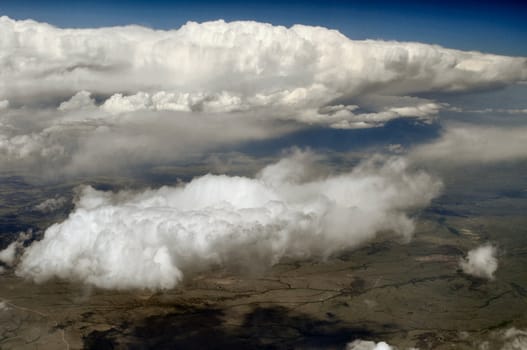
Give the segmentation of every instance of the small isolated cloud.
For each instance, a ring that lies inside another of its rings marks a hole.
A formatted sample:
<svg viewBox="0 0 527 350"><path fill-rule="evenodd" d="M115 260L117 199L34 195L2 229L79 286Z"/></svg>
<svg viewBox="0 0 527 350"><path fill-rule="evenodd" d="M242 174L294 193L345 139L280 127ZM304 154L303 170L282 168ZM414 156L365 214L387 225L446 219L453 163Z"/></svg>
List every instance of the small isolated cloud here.
<svg viewBox="0 0 527 350"><path fill-rule="evenodd" d="M346 344L345 350L396 350L401 349L395 346L392 346L387 343L383 341L377 342L373 341L359 340L361 339ZM412 347L410 348L403 348L406 350L420 350L417 348Z"/></svg>
<svg viewBox="0 0 527 350"><path fill-rule="evenodd" d="M463 258L460 262L460 266L464 273L477 277L492 280L494 279L494 274L498 267L497 248L490 244L485 244L469 251L466 258Z"/></svg>
<svg viewBox="0 0 527 350"><path fill-rule="evenodd" d="M373 341L357 340L354 341L347 344L345 350L395 350L393 347L382 341L377 343Z"/></svg>
<svg viewBox="0 0 527 350"><path fill-rule="evenodd" d="M414 231L414 222L408 214L427 205L440 191L441 183L425 173L410 170L404 159L375 157L344 173L325 176L317 174L315 155L297 152L291 156L265 168L254 178L220 175L205 175L181 186L145 190L141 192L101 192L89 187L83 188L74 210L64 222L54 224L46 230L44 238L26 249L17 268L17 274L39 282L55 277L77 280L104 288L137 288L160 289L172 288L186 276L214 265L255 270L275 264L284 256L300 259L311 257L325 257L340 250L356 246L373 238L381 231L391 231L407 239Z"/></svg>

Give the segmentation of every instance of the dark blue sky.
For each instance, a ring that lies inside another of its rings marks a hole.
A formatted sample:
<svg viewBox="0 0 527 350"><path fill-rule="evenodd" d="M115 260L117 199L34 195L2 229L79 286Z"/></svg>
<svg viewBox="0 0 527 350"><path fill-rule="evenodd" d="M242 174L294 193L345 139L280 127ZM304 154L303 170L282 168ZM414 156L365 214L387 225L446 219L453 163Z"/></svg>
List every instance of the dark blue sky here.
<svg viewBox="0 0 527 350"><path fill-rule="evenodd" d="M234 20L254 20L289 26L296 23L323 26L336 29L354 39L366 38L425 42L438 44L448 47L512 55L527 56L527 3L503 1L496 2L482 1L455 2L451 1L322 1L318 0L312 1L173 1L154 0L146 1L74 1L0 0L0 14L19 19L31 18L63 27L89 27L130 24L139 24L157 28L177 28L189 20L202 21L217 19Z"/></svg>

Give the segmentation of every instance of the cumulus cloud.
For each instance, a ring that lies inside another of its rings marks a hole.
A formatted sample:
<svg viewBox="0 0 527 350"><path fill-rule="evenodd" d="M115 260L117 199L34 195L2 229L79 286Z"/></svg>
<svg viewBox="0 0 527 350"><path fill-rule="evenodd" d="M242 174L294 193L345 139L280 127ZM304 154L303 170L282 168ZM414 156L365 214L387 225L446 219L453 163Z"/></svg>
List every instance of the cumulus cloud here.
<svg viewBox="0 0 527 350"><path fill-rule="evenodd" d="M386 343L387 342L381 342L383 341L377 343L373 341L357 340L354 341L347 344L345 350L394 350L394 348Z"/></svg>
<svg viewBox="0 0 527 350"><path fill-rule="evenodd" d="M400 348L392 346L387 343L383 341L378 342L362 340L358 339L346 344L345 350L396 350ZM410 348L404 348L407 350L420 350L416 348L412 347Z"/></svg>
<svg viewBox="0 0 527 350"><path fill-rule="evenodd" d="M136 26L90 29L63 29L32 21L17 21L1 16L2 78L13 83L0 89L0 96L6 99L23 100L23 96L44 94L60 97L69 92L71 96L82 89L104 95L129 92L162 93L167 100L182 101L190 107L198 101L205 103L219 101L219 105L270 104L319 107L334 98L349 94L355 94L373 87L400 95L426 91L456 91L527 79L526 59L454 50L426 44L376 41L354 41L334 30L300 25L289 28L248 21L226 23L222 21L199 23L190 22L176 30L162 31Z"/></svg>
<svg viewBox="0 0 527 350"><path fill-rule="evenodd" d="M14 241L16 242L13 242L0 252L0 262L2 262L8 265L10 265L14 262L16 255L16 251L18 247L18 242Z"/></svg>
<svg viewBox="0 0 527 350"><path fill-rule="evenodd" d="M430 143L418 146L414 149L410 151L409 157L417 161L421 161L439 164L443 166L448 165L456 166L477 163L487 163L514 160L518 160L527 158L527 127L523 126L510 127L496 126L482 126L467 124L452 124L447 126L445 130L439 139Z"/></svg>
<svg viewBox="0 0 527 350"><path fill-rule="evenodd" d="M15 263L17 257L17 253L23 248L24 241L31 237L32 231L26 232L21 232L18 236L16 240L10 243L7 247L0 251L0 261L6 265L11 266ZM2 266L2 271L4 270Z"/></svg>
<svg viewBox="0 0 527 350"><path fill-rule="evenodd" d="M460 262L460 266L464 273L481 278L492 280L494 278L494 274L498 267L497 252L497 248L490 244L486 244L469 251L466 258L462 259Z"/></svg>
<svg viewBox="0 0 527 350"><path fill-rule="evenodd" d="M84 187L73 211L65 221L53 225L47 229L43 238L26 249L17 268L18 275L40 282L55 277L78 280L104 288L138 288L161 289L174 287L186 276L211 266L218 265L234 268L259 268L277 263L284 256L295 258L325 257L339 250L356 246L372 238L380 231L392 231L404 238L409 238L415 228L410 215L427 204L439 191L442 184L425 173L408 170L405 159L373 157L348 172L329 176L322 176L316 171L312 155L298 152L291 156L265 168L254 178L219 175L205 175L179 187L165 187L137 192L104 192Z"/></svg>
<svg viewBox="0 0 527 350"><path fill-rule="evenodd" d="M165 31L136 26L87 29L64 29L29 20L20 21L0 17L0 163L10 166L36 164L53 169L69 168L65 172L84 172L94 164L93 157L100 155L97 168L126 166L177 160L218 147L250 140L280 136L286 132L311 125L345 129L378 127L395 118L414 117L427 121L435 119L446 104L417 96L427 92L464 91L512 84L527 80L526 58L510 57L448 49L433 45L374 40L356 41L327 28L296 25L289 28L254 22L190 22L178 29Z"/></svg>
<svg viewBox="0 0 527 350"><path fill-rule="evenodd" d="M91 93L87 91L83 90L78 92L68 100L63 102L59 105L58 109L62 111L73 110L77 110L90 109L95 108L95 100L91 97Z"/></svg>

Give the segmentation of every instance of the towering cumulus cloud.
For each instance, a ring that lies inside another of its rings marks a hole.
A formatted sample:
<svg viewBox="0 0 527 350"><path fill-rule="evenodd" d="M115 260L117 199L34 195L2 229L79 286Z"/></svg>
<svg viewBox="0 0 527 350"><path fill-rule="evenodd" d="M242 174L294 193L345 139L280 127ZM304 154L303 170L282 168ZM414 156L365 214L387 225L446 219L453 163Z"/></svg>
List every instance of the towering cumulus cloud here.
<svg viewBox="0 0 527 350"><path fill-rule="evenodd" d="M104 107L113 112L148 108L175 110L236 110L271 105L311 108L319 108L333 99L345 95L355 95L373 88L387 94L405 95L418 92L443 90L456 91L527 79L526 59L458 51L425 44L375 41L353 41L336 31L323 28L298 25L288 28L253 22L209 22L201 24L190 22L177 30L161 31L135 26L94 29L59 29L46 24L29 21L15 21L3 16L0 20L2 61L2 80L10 83L0 87L0 98L23 103L29 97L38 98L42 95L59 99L83 90L112 97L106 100Z"/></svg>
<svg viewBox="0 0 527 350"><path fill-rule="evenodd" d="M413 117L428 121L434 119L445 104L420 96L428 92L467 91L501 86L527 80L527 59L447 49L432 45L368 40L355 42L334 30L298 25L289 28L254 22L190 22L178 29L165 31L136 26L89 29L63 29L32 21L16 21L6 17L0 17L0 162L15 165L44 164L50 168L71 172L93 170L94 158L98 158L98 167L110 167L177 160L189 156L189 149L199 154L219 145L279 136L292 130L312 125L336 128L356 128L377 127L394 118ZM222 133L213 132L227 121L231 126Z"/></svg>
<svg viewBox="0 0 527 350"><path fill-rule="evenodd" d="M112 193L97 191L90 187L83 188L74 210L64 222L55 224L48 228L43 239L32 244L23 255L17 269L18 274L40 282L55 277L78 280L104 288L139 288L160 289L174 287L187 275L214 265L255 268L276 263L284 256L295 258L323 257L342 249L352 247L374 237L380 231L392 231L407 238L412 234L414 226L409 214L426 205L440 190L440 183L424 173L409 171L402 158L375 158L361 164L349 172L327 177L316 177L311 155L298 153L265 168L254 178L205 175L179 187L164 187L139 193L126 192Z"/></svg>

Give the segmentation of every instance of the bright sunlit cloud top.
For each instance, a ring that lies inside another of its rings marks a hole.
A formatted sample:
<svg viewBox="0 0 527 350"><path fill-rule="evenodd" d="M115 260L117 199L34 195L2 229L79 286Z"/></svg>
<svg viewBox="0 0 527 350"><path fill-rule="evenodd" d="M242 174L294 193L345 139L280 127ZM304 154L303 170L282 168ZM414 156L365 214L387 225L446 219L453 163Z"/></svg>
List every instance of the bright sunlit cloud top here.
<svg viewBox="0 0 527 350"><path fill-rule="evenodd" d="M515 84L527 80L527 60L523 58L454 50L427 44L376 40L353 40L334 30L302 25L287 27L249 21L227 22L221 20L202 23L189 22L180 28L166 31L134 26L81 29L64 29L33 21L17 21L3 16L0 21L0 162L4 164L42 164L72 172L93 168L94 158L102 169L107 164L119 167L119 163L160 162L178 160L192 152L203 152L222 145L279 136L292 130L313 126L347 129L378 127L393 119L411 117L426 122L436 120L439 111L450 106L434 99L424 98L422 94L477 91ZM219 135L216 127L229 124L229 129Z"/></svg>

